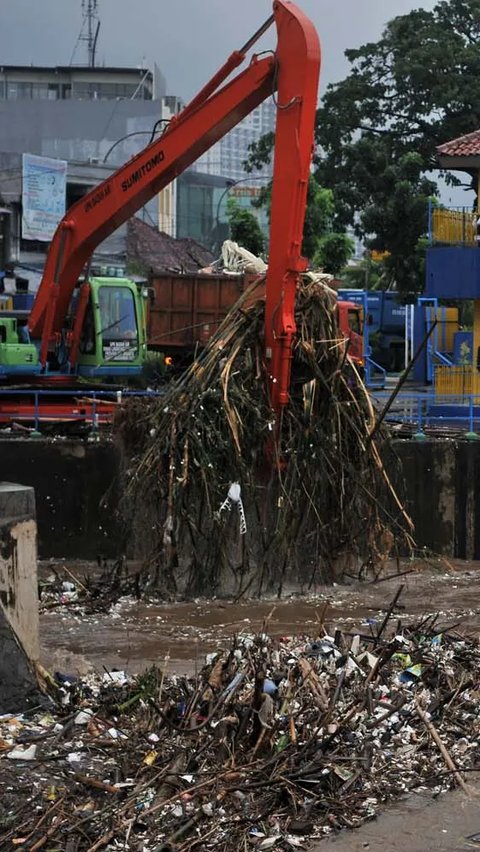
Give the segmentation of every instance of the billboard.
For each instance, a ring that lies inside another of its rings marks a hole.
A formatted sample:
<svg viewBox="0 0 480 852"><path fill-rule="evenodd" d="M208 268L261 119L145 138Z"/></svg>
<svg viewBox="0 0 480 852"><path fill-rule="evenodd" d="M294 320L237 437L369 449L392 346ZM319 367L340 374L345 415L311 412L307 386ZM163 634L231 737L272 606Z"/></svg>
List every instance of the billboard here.
<svg viewBox="0 0 480 852"><path fill-rule="evenodd" d="M23 208L22 223L22 238L29 240L50 241L60 220L65 215L66 199L66 181L67 161L43 157L30 154L23 154L22 171L22 204Z"/></svg>

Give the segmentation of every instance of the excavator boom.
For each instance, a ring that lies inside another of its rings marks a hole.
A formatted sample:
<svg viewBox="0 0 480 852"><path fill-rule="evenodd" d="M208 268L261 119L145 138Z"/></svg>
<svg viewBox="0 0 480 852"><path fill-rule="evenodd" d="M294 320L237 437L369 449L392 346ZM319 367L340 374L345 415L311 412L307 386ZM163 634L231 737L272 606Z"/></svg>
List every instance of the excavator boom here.
<svg viewBox="0 0 480 852"><path fill-rule="evenodd" d="M40 341L40 362L45 367L49 352L60 338L74 290L85 266L98 245L267 98L276 94L277 108L268 272L266 284L265 352L269 371L272 407L278 412L288 399L292 344L295 331L294 311L296 287L305 263L301 257L301 248L309 172L311 163L320 60L320 47L315 27L295 4L284 0L274 0L273 15L242 49L233 53L225 64L185 109L172 120L163 134L70 208L58 227L49 249L43 276L28 323L31 337ZM227 77L245 60L245 54L273 20L276 24L278 39L276 53L253 57L247 68L227 82Z"/></svg>

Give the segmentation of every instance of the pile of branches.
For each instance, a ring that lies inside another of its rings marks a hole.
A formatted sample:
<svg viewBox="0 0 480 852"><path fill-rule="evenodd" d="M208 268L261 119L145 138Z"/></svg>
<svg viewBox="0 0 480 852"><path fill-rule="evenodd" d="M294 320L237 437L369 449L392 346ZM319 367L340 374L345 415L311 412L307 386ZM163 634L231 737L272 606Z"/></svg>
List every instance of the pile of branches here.
<svg viewBox="0 0 480 852"><path fill-rule="evenodd" d="M314 583L332 581L345 560L380 568L394 545L404 546L409 541L410 523L383 467L380 451L386 436L379 431L371 441L375 415L368 395L351 359L336 321L335 294L313 276L305 279L298 293L296 308L297 335L292 366L291 400L283 411L281 423L275 424L267 393L267 370L264 358L264 302L251 300L256 283L243 296L187 372L154 402L130 401L121 410L115 426L125 459L126 485L125 517L136 516L136 536L144 545L148 567L146 584L165 594L225 593L258 595L272 590L280 594L290 582L311 588Z"/></svg>
<svg viewBox="0 0 480 852"><path fill-rule="evenodd" d="M133 680L115 672L59 687L62 711L29 719L0 719L0 774L5 792L0 803L0 848L100 850L214 850L234 852L248 848L283 850L306 847L306 839L360 824L378 813L383 804L420 788L436 795L457 785L468 791L465 772L478 771L480 725L478 711L480 656L477 642L443 630L434 615L406 627L396 622L386 629L393 605L377 631L362 637L337 631L329 636L320 619L315 636L272 638L265 634L233 637L230 648L211 656L196 676L177 677L155 668Z"/></svg>

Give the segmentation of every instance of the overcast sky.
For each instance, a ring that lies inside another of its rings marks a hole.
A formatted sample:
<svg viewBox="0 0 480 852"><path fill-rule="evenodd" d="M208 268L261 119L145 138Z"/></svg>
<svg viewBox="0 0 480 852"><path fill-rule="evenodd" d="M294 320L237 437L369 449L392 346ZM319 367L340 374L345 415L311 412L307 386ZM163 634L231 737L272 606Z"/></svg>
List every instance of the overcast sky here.
<svg viewBox="0 0 480 852"><path fill-rule="evenodd" d="M271 0L98 0L101 25L97 54L99 63L134 66L157 63L167 80L168 92L186 99L193 95L214 72L234 48L240 47L271 13ZM82 23L81 0L0 0L0 64L35 64L56 65L69 64ZM321 87L344 77L347 67L344 50L378 38L386 22L393 17L419 7L432 8L435 0L299 0L298 4L314 21L319 31L323 54ZM85 62L85 44L77 48L74 63Z"/></svg>

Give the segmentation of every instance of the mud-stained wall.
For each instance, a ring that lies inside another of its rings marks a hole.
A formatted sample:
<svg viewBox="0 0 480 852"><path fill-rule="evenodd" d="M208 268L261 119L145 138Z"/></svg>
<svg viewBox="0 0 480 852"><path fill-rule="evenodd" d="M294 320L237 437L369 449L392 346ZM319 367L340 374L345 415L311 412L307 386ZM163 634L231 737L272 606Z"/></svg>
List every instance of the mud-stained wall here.
<svg viewBox="0 0 480 852"><path fill-rule="evenodd" d="M36 522L32 519L13 521L0 519L0 604L16 634L20 639L30 660L37 660L39 656L39 628L36 537Z"/></svg>
<svg viewBox="0 0 480 852"><path fill-rule="evenodd" d="M399 484L399 492L404 487L404 493L407 510L415 524L415 538L419 547L426 547L436 553L453 556L457 532L457 509L456 505L466 483L457 475L458 457L461 445L457 446L454 442L435 442L395 441L392 448L401 462L395 476L398 482L398 473L404 481ZM465 532L461 531L460 537L465 538ZM467 450L474 449L469 444Z"/></svg>
<svg viewBox="0 0 480 852"><path fill-rule="evenodd" d="M73 440L6 440L0 440L0 455L2 478L33 486L36 496L39 553L42 558L55 557L94 559L99 555L114 558L126 552L128 541L127 529L115 512L119 493L118 477L120 461L116 447L107 441L99 444ZM393 465L390 456L386 461L395 479L399 475L404 479L406 506L416 525L416 540L419 547L425 547L436 553L459 558L480 559L480 442L428 441L420 442L395 440L392 445L399 463ZM109 490L109 499L104 499Z"/></svg>
<svg viewBox="0 0 480 852"><path fill-rule="evenodd" d="M2 617L2 627L0 631L0 682L3 683L10 661L5 655L12 629L30 660L38 659L39 651L39 638L36 530L35 513L35 496L33 490L20 484L0 481L0 613Z"/></svg>

